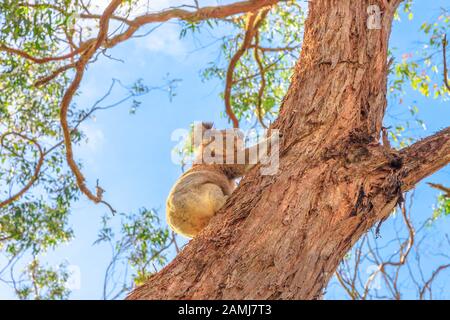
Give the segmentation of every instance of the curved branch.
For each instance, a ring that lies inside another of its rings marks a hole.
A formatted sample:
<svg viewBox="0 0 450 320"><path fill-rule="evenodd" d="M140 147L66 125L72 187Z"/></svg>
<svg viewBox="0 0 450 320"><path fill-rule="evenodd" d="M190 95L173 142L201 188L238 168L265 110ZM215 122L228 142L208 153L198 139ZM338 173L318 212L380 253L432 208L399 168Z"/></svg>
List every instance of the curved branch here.
<svg viewBox="0 0 450 320"><path fill-rule="evenodd" d="M406 207L405 203L401 203L400 207L403 219L408 231L408 237L405 241L401 243L398 253L400 258L396 261L389 260L384 262L380 262L378 267L376 271L370 275L370 276L364 287L364 293L361 299L365 300L369 292L371 285L375 278L378 273L381 273L385 276L387 276L386 271L386 267L388 266L400 268L405 264L412 249L415 242L415 230L406 211ZM394 289L397 287L397 280L391 282Z"/></svg>
<svg viewBox="0 0 450 320"><path fill-rule="evenodd" d="M242 56L246 51L250 45L254 35L254 25L256 18L256 14L250 13L248 18L247 25L247 29L245 33L243 42L240 47L232 57L228 66L226 77L224 95L225 109L226 113L232 122L234 128L239 128L239 122L237 118L232 109L231 102L231 94L233 79L234 71L238 62Z"/></svg>
<svg viewBox="0 0 450 320"><path fill-rule="evenodd" d="M122 2L122 0L113 0L108 6L103 13L100 22L99 30L97 38L95 42L81 57L76 63L76 73L74 79L66 91L62 99L60 114L60 120L62 128L66 150L66 158L68 165L75 176L80 191L86 195L91 200L95 203L104 203L102 198L103 190L97 186L95 194L90 191L86 185L85 178L74 159L73 154L73 150L71 138L71 130L70 130L67 118L69 106L75 94L79 87L84 74L85 66L105 40L106 39L108 30L110 17L116 9Z"/></svg>
<svg viewBox="0 0 450 320"><path fill-rule="evenodd" d="M400 4L405 0L383 0L384 4L386 9L392 12L395 12Z"/></svg>
<svg viewBox="0 0 450 320"><path fill-rule="evenodd" d="M244 39L240 47L232 57L228 66L226 77L225 88L224 93L225 109L228 116L233 123L234 128L239 128L239 122L232 109L231 102L231 93L233 81L234 71L238 63L241 58L250 47L253 39L256 35L257 31L268 12L270 8L265 8L267 9L262 10L260 14L251 12L248 17L245 35L244 34Z"/></svg>
<svg viewBox="0 0 450 320"><path fill-rule="evenodd" d="M402 171L403 179L403 184L402 191L406 191L413 188L418 182L450 163L450 127L448 127L435 134L415 143L411 146L403 149L400 151L400 155L403 160L403 167Z"/></svg>
<svg viewBox="0 0 450 320"><path fill-rule="evenodd" d="M432 274L428 281L424 284L424 286L420 292L420 299L422 300L424 297L426 289L431 290L431 285L432 283L441 271L443 271L449 268L450 268L450 264L445 264L447 265L442 265L437 268Z"/></svg>
<svg viewBox="0 0 450 320"><path fill-rule="evenodd" d="M221 19L232 15L255 11L261 8L275 4L281 0L248 0L220 6L211 6L200 8L194 11L190 11L177 8L139 16L132 20L127 19L115 16L111 13L108 19L116 19L129 25L128 29L122 33L117 35L110 39L105 39L104 48L111 48L118 44L131 38L138 29L146 24L166 22L172 19L178 19L188 21L199 21L209 19ZM86 41L82 42L78 48L70 53L59 56L43 57L44 58L35 57L22 50L9 47L4 44L0 44L0 51L18 55L35 63L41 64L53 61L59 61L71 58L87 51L93 44L97 42L97 38L93 38ZM82 14L80 18L93 18L102 20L102 15Z"/></svg>
<svg viewBox="0 0 450 320"><path fill-rule="evenodd" d="M189 21L199 21L207 19L219 19L242 13L253 12L260 9L280 2L280 0L246 0L248 1L237 2L226 5L204 7L194 11L190 11L177 8L171 9L156 13L140 16L131 21L132 24L139 25L156 22L164 22L174 18Z"/></svg>
<svg viewBox="0 0 450 320"><path fill-rule="evenodd" d="M70 69L74 68L77 65L74 63L70 63L72 64L65 65L59 68L54 71L49 75L40 79L34 83L35 88L36 87L39 87L44 85L51 81L61 74Z"/></svg>
<svg viewBox="0 0 450 320"><path fill-rule="evenodd" d="M174 8L161 11L162 12L151 13L139 16L131 20L122 17L112 16L112 19L115 19L125 23L132 27L124 33L128 34L137 30L137 28L143 25L151 23L158 23L165 22L172 19L178 19L188 21L199 21L209 19L222 19L233 15L256 11L264 7L276 4L282 0L248 0L219 6L210 6L199 8L195 11L191 11L179 8ZM101 17L100 15L90 14L81 14L80 18L90 18L97 19ZM121 35L115 36L120 37Z"/></svg>
<svg viewBox="0 0 450 320"><path fill-rule="evenodd" d="M22 134L14 132L8 132L0 135L0 144L3 145L4 139L6 137L9 135L14 135L26 140L35 145L38 150L39 154L39 159L34 171L33 175L26 185L19 191L15 194L9 198L5 200L0 202L0 208L8 205L17 200L25 194L32 186L37 180L39 176L44 160L45 155L40 145L37 141Z"/></svg>
<svg viewBox="0 0 450 320"><path fill-rule="evenodd" d="M75 50L63 55L59 56L52 56L40 58L41 57L35 57L26 52L22 50L9 47L3 44L0 44L0 51L6 52L12 54L14 54L38 64L44 64L49 62L60 61L72 58L77 55L83 52L93 44L95 39L91 39L85 42L84 42Z"/></svg>

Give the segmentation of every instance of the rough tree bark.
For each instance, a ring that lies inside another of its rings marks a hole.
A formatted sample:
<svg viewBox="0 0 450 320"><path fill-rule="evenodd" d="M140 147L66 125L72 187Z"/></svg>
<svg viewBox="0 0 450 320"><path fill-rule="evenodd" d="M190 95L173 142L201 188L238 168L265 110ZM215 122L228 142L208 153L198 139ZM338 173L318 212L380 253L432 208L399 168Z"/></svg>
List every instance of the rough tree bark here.
<svg viewBox="0 0 450 320"><path fill-rule="evenodd" d="M261 176L257 168L247 175L227 203L201 235L191 241L171 263L130 294L128 299L318 299L341 260L355 242L373 225L386 217L402 199L401 193L408 190L421 180L450 162L450 129L446 129L399 152L379 143L386 103L387 63L388 42L394 11L401 0L310 0L302 52L279 116L273 127L280 129L283 134L280 149L280 170L275 176ZM377 3L383 12L381 29L369 30L366 25L368 6Z"/></svg>

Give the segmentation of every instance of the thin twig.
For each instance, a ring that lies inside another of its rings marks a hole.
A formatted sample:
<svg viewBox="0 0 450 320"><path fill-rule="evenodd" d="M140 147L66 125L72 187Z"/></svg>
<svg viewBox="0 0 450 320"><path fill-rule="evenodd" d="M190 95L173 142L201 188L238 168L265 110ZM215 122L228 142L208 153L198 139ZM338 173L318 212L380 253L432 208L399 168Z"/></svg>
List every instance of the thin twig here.
<svg viewBox="0 0 450 320"><path fill-rule="evenodd" d="M44 153L40 145L37 141L22 134L14 132L8 132L0 135L0 142L2 146L5 138L9 135L14 135L26 140L35 145L39 153L39 159L35 168L33 175L26 185L22 189L12 196L5 200L0 203L0 208L8 205L15 201L24 195L33 185L38 179L44 160Z"/></svg>
<svg viewBox="0 0 450 320"><path fill-rule="evenodd" d="M450 92L450 84L448 81L448 70L447 65L446 48L448 43L447 40L446 33L443 38L442 44L443 46L443 66L444 70L443 74L444 78L444 83L448 91L449 90Z"/></svg>

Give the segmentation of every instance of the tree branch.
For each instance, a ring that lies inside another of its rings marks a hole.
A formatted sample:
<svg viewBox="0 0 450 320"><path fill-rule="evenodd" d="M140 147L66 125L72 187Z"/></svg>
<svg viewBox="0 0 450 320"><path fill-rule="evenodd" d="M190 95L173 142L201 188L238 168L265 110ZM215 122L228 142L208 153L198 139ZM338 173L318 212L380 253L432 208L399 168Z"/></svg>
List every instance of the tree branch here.
<svg viewBox="0 0 450 320"><path fill-rule="evenodd" d="M450 268L450 264L447 264L439 266L435 271L434 271L429 279L424 285L424 286L420 292L420 299L422 300L424 297L425 293L427 289L431 292L431 285L440 272L445 270L448 268Z"/></svg>
<svg viewBox="0 0 450 320"><path fill-rule="evenodd" d="M448 91L449 90L450 92L450 84L448 80L448 75L447 60L447 56L446 52L447 44L448 44L446 35L445 34L442 42L443 50L443 66L444 70L443 75L443 80L445 85Z"/></svg>
<svg viewBox="0 0 450 320"><path fill-rule="evenodd" d="M9 47L3 44L0 44L0 51L6 52L12 54L14 54L38 64L42 64L55 61L60 61L68 59L73 57L83 52L93 43L95 39L91 39L85 42L84 42L75 50L67 54L59 56L52 56L40 58L39 57L35 57L22 50Z"/></svg>
<svg viewBox="0 0 450 320"><path fill-rule="evenodd" d="M405 148L400 151L400 155L403 160L403 167L402 171L403 179L403 186L402 191L406 191L413 188L419 181L432 174L446 165L450 162L450 127L448 127L435 134L415 143L412 146Z"/></svg>
<svg viewBox="0 0 450 320"><path fill-rule="evenodd" d="M259 53L259 31L257 30L256 29L255 40L254 57L259 69L259 71L261 75L261 82L260 87L258 93L256 109L257 116L258 120L263 128L267 130L267 127L264 122L263 119L263 113L262 109L263 97L266 86L265 71L265 69Z"/></svg>
<svg viewBox="0 0 450 320"><path fill-rule="evenodd" d="M177 8L165 10L160 12L143 15L131 20L115 16L112 13L108 18L119 20L129 25L129 28L124 32L104 41L102 44L105 48L111 48L118 44L131 38L138 29L146 24L166 22L172 19L178 19L188 21L199 21L209 19L221 19L232 15L254 11L264 7L274 5L282 0L248 0L220 6L211 6L200 8L194 11L190 11ZM43 57L44 58L35 57L24 51L6 46L5 44L0 44L0 51L18 55L35 63L41 64L53 61L59 61L71 58L88 50L98 39L92 38L81 43L77 49L67 54L59 56ZM83 18L95 18L101 19L102 15L97 15L88 14L80 16Z"/></svg>
<svg viewBox="0 0 450 320"><path fill-rule="evenodd" d="M74 159L71 137L71 131L69 127L67 116L69 107L74 95L79 87L84 74L85 67L97 50L103 43L107 36L110 18L113 13L122 2L122 0L113 0L104 11L100 20L99 31L95 43L85 51L81 57L76 63L76 73L74 79L66 91L61 102L60 119L64 138L64 142L66 149L66 158L68 165L75 176L80 191L86 195L91 200L96 203L105 203L102 198L103 191L98 185L96 189L96 194L94 194L86 187L85 178Z"/></svg>
<svg viewBox="0 0 450 320"><path fill-rule="evenodd" d="M383 0L383 1L385 4L389 2L389 5L386 7L388 8L394 12L396 11L399 6L404 0Z"/></svg>
<svg viewBox="0 0 450 320"><path fill-rule="evenodd" d="M246 30L242 44L232 57L228 66L226 77L224 95L225 109L228 116L232 122L234 128L239 128L239 122L232 109L231 102L231 93L233 81L234 71L238 63L241 58L250 47L252 41L255 37L258 29L265 18L269 10L270 9L266 8L259 13L250 13L246 25ZM260 114L257 116L260 117Z"/></svg>
<svg viewBox="0 0 450 320"><path fill-rule="evenodd" d="M44 85L51 81L61 74L72 68L76 67L76 63L70 63L59 68L54 71L49 75L37 80L34 84L35 87L39 87Z"/></svg>
<svg viewBox="0 0 450 320"><path fill-rule="evenodd" d="M197 7L199 9L192 11L176 8L164 10L160 12L147 14L137 17L133 20L129 20L123 17L113 16L111 18L125 23L129 25L134 29L145 24L159 22L157 23L165 22L172 19L178 19L188 21L199 21L209 19L220 19L237 14L255 11L264 7L269 6L281 1L282 0L249 0L245 1L237 2L226 5L216 6L209 6L201 8ZM79 17L84 18L98 19L102 16L93 14L83 14Z"/></svg>
<svg viewBox="0 0 450 320"><path fill-rule="evenodd" d="M22 189L12 196L5 200L0 202L0 208L8 205L15 201L24 195L32 186L37 180L39 176L44 160L45 155L40 145L37 141L22 134L14 132L8 132L0 135L0 145L3 145L4 139L9 135L14 135L26 140L35 145L39 153L39 159L35 168L33 175L26 185Z"/></svg>
<svg viewBox="0 0 450 320"><path fill-rule="evenodd" d="M441 191L444 192L447 197L450 197L450 188L444 186L440 184L432 183L428 183L429 187L430 185L431 187Z"/></svg>

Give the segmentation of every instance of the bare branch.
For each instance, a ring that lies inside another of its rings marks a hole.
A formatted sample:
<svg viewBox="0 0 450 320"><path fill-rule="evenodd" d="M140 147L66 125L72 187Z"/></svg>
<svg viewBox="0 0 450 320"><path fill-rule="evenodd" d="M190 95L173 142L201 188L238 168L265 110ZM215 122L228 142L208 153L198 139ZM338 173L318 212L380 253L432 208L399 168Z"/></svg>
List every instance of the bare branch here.
<svg viewBox="0 0 450 320"><path fill-rule="evenodd" d="M348 286L347 281L346 282L339 271L338 270L335 274L337 279L339 283L346 292L349 295L352 300L356 300L358 299L354 293L351 287L351 285L349 285Z"/></svg>
<svg viewBox="0 0 450 320"><path fill-rule="evenodd" d="M131 26L133 31L130 30L126 32L133 32L137 30L136 28L146 24L158 22L165 22L172 19L178 19L188 21L199 21L209 19L220 19L237 14L252 12L267 6L273 5L281 0L249 0L247 1L237 2L226 5L218 6L209 6L201 8L196 6L197 10L193 11L186 10L179 8L175 8L164 10L159 12L146 14L135 18L132 21L122 17L112 16L111 18L125 23ZM81 14L80 17L87 19L100 19L101 15L89 14Z"/></svg>
<svg viewBox="0 0 450 320"><path fill-rule="evenodd" d="M430 185L432 187L445 193L447 197L450 197L450 188L444 186L440 184L432 183L428 183L428 185Z"/></svg>
<svg viewBox="0 0 450 320"><path fill-rule="evenodd" d="M0 51L6 52L12 54L14 54L38 64L42 64L54 61L60 61L68 59L73 57L83 52L93 43L95 39L91 39L83 43L75 50L67 54L59 56L52 56L40 58L33 56L24 51L17 49L9 47L3 44L0 44Z"/></svg>
<svg viewBox="0 0 450 320"><path fill-rule="evenodd" d="M396 9L397 11L398 6L405 0L383 0L383 1L386 5L387 3L386 8L389 10L393 12L395 12Z"/></svg>
<svg viewBox="0 0 450 320"><path fill-rule="evenodd" d="M443 69L444 67L443 77L444 83L448 91L449 90L450 92L450 84L448 81L448 72L447 63L446 50L448 43L446 35L445 34L442 42L443 50Z"/></svg>
<svg viewBox="0 0 450 320"><path fill-rule="evenodd" d="M432 174L446 165L450 162L450 127L445 129L416 143L409 147L405 148L400 151L400 155L403 160L403 167L402 171L403 179L403 186L402 191L406 191L414 187L414 185L426 177Z"/></svg>
<svg viewBox="0 0 450 320"><path fill-rule="evenodd" d="M235 68L239 60L249 47L254 35L254 25L256 18L256 14L250 13L248 17L247 25L247 29L244 36L244 40L241 46L232 57L228 66L226 77L224 94L225 110L229 119L232 121L234 129L239 127L239 122L237 118L232 109L231 102L231 92L233 80L233 76Z"/></svg>
<svg viewBox="0 0 450 320"><path fill-rule="evenodd" d="M425 292L427 289L431 291L431 285L440 272L445 270L448 268L450 268L450 264L445 264L447 265L442 265L440 266L434 271L429 279L424 285L420 293L420 298L421 300L424 298Z"/></svg>
<svg viewBox="0 0 450 320"><path fill-rule="evenodd" d="M59 68L54 71L49 75L40 79L34 83L35 88L36 87L40 87L46 84L54 79L58 76L66 71L75 67L76 67L76 64L74 63L70 63L72 64L65 65Z"/></svg>
<svg viewBox="0 0 450 320"><path fill-rule="evenodd" d="M157 22L164 22L173 19L179 19L189 21L199 21L207 19L219 19L238 14L250 12L253 12L262 8L273 5L279 2L281 0L249 0L247 1L237 2L226 5L204 7L194 11L190 11L179 9L171 9L156 13L149 14L138 17L131 21L135 25L140 25Z"/></svg>
<svg viewBox="0 0 450 320"><path fill-rule="evenodd" d="M395 297L399 298L399 293L397 287L398 274L400 268L405 264L408 257L414 244L415 238L415 232L414 228L406 211L405 203L402 203L401 208L402 215L409 234L408 239L401 244L399 250L399 259L395 261L390 260L380 263L378 268L369 278L365 286L363 298L364 300L369 292L370 286L373 281L378 273L381 273L384 277L386 281L389 281L389 288L392 289L392 292ZM387 274L386 270L386 266L397 267L397 271L394 279Z"/></svg>

